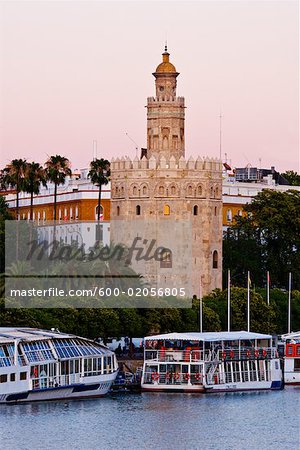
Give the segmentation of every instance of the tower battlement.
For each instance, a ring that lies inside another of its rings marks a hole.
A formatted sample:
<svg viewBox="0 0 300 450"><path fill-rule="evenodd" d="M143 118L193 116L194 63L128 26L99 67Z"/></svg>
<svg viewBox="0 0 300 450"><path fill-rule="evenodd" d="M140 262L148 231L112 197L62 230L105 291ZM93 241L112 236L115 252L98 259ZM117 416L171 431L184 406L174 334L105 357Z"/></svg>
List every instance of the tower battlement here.
<svg viewBox="0 0 300 450"><path fill-rule="evenodd" d="M158 103L172 103L178 105L184 106L185 101L184 97L180 96L178 97L174 96L170 96L166 95L167 96L152 97L154 96L150 97L147 98L147 102L148 106L151 106L151 103L154 103L156 107L157 102Z"/></svg>
<svg viewBox="0 0 300 450"><path fill-rule="evenodd" d="M112 173L117 171L130 170L162 170L167 171L169 170L173 172L177 170L191 170L213 172L221 173L222 169L222 161L216 158L202 157L198 156L196 160L192 157L188 159L182 157L177 161L174 156L166 159L164 156L157 158L153 155L148 159L144 156L141 160L137 157L133 159L126 157L111 159L111 169Z"/></svg>

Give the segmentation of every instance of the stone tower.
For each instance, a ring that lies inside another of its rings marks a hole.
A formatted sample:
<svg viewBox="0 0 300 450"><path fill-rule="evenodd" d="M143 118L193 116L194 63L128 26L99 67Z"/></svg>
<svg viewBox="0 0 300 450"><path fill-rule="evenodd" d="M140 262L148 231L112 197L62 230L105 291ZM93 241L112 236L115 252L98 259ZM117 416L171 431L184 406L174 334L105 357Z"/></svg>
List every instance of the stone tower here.
<svg viewBox="0 0 300 450"><path fill-rule="evenodd" d="M184 137L184 98L176 96L176 79L179 74L169 60L169 54L165 48L163 60L154 73L156 89L156 97L148 97L147 110L147 155L140 159L118 158L111 163L111 239L114 243L122 242L129 248L136 237L149 241L154 238L158 245L171 249L164 255L164 261L151 260L145 263L142 271L145 278L161 287L177 287L186 286L189 295L204 295L216 288L222 288L222 165L220 160L208 158L185 158ZM141 274L140 267L131 266Z"/></svg>
<svg viewBox="0 0 300 450"><path fill-rule="evenodd" d="M184 97L176 97L177 76L179 75L174 66L169 60L169 54L166 46L163 55L163 61L157 66L156 70L153 74L155 78L156 96L147 98L147 155L149 159L152 155L158 157L163 156L168 160L172 155L177 159L185 155L184 134Z"/></svg>

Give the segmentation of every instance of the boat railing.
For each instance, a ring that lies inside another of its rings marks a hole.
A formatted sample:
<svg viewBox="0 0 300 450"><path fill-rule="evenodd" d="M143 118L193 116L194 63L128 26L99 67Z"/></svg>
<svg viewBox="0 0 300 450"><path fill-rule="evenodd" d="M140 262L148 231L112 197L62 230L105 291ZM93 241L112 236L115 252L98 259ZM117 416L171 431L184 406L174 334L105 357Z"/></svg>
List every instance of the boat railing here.
<svg viewBox="0 0 300 450"><path fill-rule="evenodd" d="M194 350L167 350L169 349L161 350L154 350L145 350L145 360L155 361L160 362L191 362L204 361L211 360L212 356L212 351Z"/></svg>
<svg viewBox="0 0 300 450"><path fill-rule="evenodd" d="M197 373L177 372L172 373L170 372L163 372L159 373L151 371L146 371L143 376L143 382L146 384L159 384L161 385L172 386L188 384L203 385L203 378L201 373L197 372Z"/></svg>
<svg viewBox="0 0 300 450"><path fill-rule="evenodd" d="M216 358L219 360L243 360L268 359L272 359L277 357L277 352L275 348L271 347L258 348L248 347L244 347L242 348L229 348L221 349L216 352Z"/></svg>
<svg viewBox="0 0 300 450"><path fill-rule="evenodd" d="M246 382L271 381L271 373L269 369L259 369L257 370L253 369L251 370L237 371L233 371L221 372L217 371L212 374L206 374L206 385L213 385L233 383L242 382Z"/></svg>
<svg viewBox="0 0 300 450"><path fill-rule="evenodd" d="M38 389L45 389L59 387L67 386L80 383L82 380L81 376L78 372L74 374L63 375L55 376L45 376L33 378L31 378L32 388L33 390Z"/></svg>
<svg viewBox="0 0 300 450"><path fill-rule="evenodd" d="M276 358L277 354L276 349L272 347L264 348L256 348L250 347L236 348L232 347L228 348L211 350L186 350L162 349L158 350L150 349L145 349L145 360L149 361L160 362L194 362L203 361L207 362L219 360L219 361L226 360L268 359Z"/></svg>

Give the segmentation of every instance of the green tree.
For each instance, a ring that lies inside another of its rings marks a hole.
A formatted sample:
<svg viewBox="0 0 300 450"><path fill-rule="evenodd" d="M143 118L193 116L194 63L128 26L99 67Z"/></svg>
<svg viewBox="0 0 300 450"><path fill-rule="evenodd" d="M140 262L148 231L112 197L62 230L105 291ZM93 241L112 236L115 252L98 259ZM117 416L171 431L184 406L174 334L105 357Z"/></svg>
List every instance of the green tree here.
<svg viewBox="0 0 300 450"><path fill-rule="evenodd" d="M45 163L46 167L45 171L47 179L54 184L54 222L56 221L57 215L57 186L65 184L66 178L67 176L71 176L72 172L70 166L70 162L67 158L60 155L51 156Z"/></svg>
<svg viewBox="0 0 300 450"><path fill-rule="evenodd" d="M300 186L300 176L297 172L290 170L287 171L281 174L289 183L290 185L295 186Z"/></svg>
<svg viewBox="0 0 300 450"><path fill-rule="evenodd" d="M257 292L251 289L250 298L250 331L263 333L267 332L271 333L276 331L276 313L273 305L268 306L265 299ZM247 330L247 288L231 287L231 330ZM222 291L218 290L204 298L204 304L217 313L221 323L221 329L227 330L227 290Z"/></svg>
<svg viewBox="0 0 300 450"><path fill-rule="evenodd" d="M8 204L5 200L5 197L1 195L0 198L0 273L1 275L4 271L5 265L5 221L8 220L12 220L12 216L9 210Z"/></svg>
<svg viewBox="0 0 300 450"><path fill-rule="evenodd" d="M270 190L264 190L257 195L250 204L245 205L247 217L237 218L236 223L229 229L224 237L224 279L228 269L232 269L234 277L236 274L235 284L246 284L246 272L250 269L252 281L257 285L265 286L266 270L270 272L273 287L287 288L288 272L293 273L293 285L297 290L300 286L300 192L293 190L282 192Z"/></svg>
<svg viewBox="0 0 300 450"><path fill-rule="evenodd" d="M98 186L99 191L98 192L97 221L100 222L101 196L102 190L102 186L108 184L110 175L110 162L102 158L100 159L96 159L90 162L90 170L88 176L91 180L94 185Z"/></svg>
<svg viewBox="0 0 300 450"><path fill-rule="evenodd" d="M1 183L3 188L3 186L9 187L16 190L16 218L19 219L19 196L20 192L24 190L25 176L26 168L27 164L25 159L13 159L9 165L2 170Z"/></svg>
<svg viewBox="0 0 300 450"><path fill-rule="evenodd" d="M32 162L26 164L25 174L24 187L24 191L30 194L30 220L33 220L33 199L34 195L39 195L41 183L43 186L47 186L46 179L46 174L44 168L38 163Z"/></svg>

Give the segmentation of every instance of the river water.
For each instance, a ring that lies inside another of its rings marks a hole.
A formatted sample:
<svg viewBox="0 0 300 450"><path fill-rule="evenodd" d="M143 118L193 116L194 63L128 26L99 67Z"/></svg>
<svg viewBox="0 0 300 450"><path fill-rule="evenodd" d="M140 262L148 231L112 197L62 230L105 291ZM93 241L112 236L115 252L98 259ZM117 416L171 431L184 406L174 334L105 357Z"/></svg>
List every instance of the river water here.
<svg viewBox="0 0 300 450"><path fill-rule="evenodd" d="M118 395L92 400L51 402L16 405L0 405L0 449L4 450L75 449L101 450L118 449L157 449L172 450L176 449L227 450L263 450L267 449L282 450L300 450L300 388L289 388L282 391L245 393L208 394L204 395L151 393Z"/></svg>

